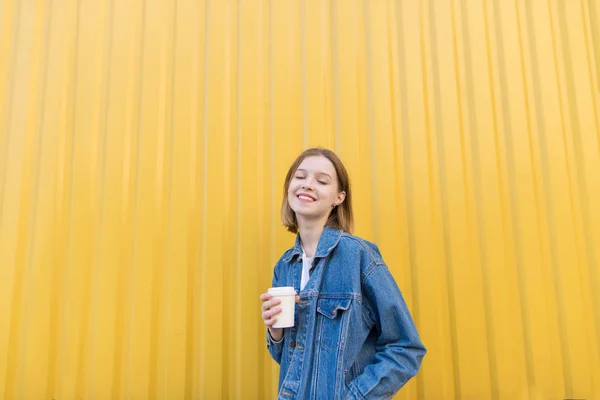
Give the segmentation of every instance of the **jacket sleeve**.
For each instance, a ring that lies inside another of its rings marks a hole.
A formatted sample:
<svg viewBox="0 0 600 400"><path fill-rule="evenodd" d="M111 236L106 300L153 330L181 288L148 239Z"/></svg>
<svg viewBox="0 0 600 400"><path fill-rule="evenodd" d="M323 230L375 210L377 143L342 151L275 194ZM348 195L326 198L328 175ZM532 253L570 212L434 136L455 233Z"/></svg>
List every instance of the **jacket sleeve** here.
<svg viewBox="0 0 600 400"><path fill-rule="evenodd" d="M415 325L400 291L393 277L386 266L382 264L374 264L363 281L363 303L366 308L368 316L377 331L376 353L373 362L365 367L362 373L350 382L346 399L388 399L400 390L411 378L417 374L426 350L419 337Z"/></svg>
<svg viewBox="0 0 600 400"><path fill-rule="evenodd" d="M271 336L269 331L267 327L266 332L266 341L268 350L272 358L279 364L281 363L281 358L283 346L284 338L283 336L280 341L275 341ZM278 280L278 268L279 264L278 262L274 269L274 272L272 280L272 287L279 287Z"/></svg>

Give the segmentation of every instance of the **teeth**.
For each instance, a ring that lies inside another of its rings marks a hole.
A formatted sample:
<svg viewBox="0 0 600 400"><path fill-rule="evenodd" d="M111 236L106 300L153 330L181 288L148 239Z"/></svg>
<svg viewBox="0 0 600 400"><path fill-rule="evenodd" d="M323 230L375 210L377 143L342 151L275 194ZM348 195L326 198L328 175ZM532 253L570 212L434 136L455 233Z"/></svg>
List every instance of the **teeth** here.
<svg viewBox="0 0 600 400"><path fill-rule="evenodd" d="M301 199L307 200L314 201L313 199L307 196L302 196L302 195L298 197Z"/></svg>

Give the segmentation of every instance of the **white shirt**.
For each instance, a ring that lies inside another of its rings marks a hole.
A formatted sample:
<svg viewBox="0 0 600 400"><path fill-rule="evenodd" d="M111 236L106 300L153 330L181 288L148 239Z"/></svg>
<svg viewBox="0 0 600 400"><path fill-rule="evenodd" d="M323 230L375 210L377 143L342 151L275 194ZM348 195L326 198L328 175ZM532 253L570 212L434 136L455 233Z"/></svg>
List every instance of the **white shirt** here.
<svg viewBox="0 0 600 400"><path fill-rule="evenodd" d="M302 258L303 261L303 265L301 279L301 283L300 287L301 291L303 290L307 283L310 277L310 271L314 257L307 257L304 251L303 253Z"/></svg>

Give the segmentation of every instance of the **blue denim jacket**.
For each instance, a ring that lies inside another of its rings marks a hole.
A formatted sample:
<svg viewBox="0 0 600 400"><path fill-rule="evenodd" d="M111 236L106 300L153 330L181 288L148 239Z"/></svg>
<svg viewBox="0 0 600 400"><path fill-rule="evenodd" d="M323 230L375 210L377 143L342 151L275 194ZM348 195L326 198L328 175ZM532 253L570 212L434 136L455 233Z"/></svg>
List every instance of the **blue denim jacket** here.
<svg viewBox="0 0 600 400"><path fill-rule="evenodd" d="M373 244L344 232L325 227L315 253L314 270L304 290L300 291L302 263L302 250L299 235L294 247L285 252L274 268L273 287L293 286L301 297L295 308L295 327L284 329L284 338L276 343L267 331L267 345L272 358L280 364L279 399L389 399L412 377L416 375L426 352L397 284L384 263L377 247Z"/></svg>

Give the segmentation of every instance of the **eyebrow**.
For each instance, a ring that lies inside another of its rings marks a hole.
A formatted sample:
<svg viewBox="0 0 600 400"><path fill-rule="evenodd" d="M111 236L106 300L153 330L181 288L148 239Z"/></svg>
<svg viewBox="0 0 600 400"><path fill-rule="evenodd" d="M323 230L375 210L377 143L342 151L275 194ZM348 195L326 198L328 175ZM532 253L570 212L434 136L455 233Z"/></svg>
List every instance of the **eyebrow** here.
<svg viewBox="0 0 600 400"><path fill-rule="evenodd" d="M328 174L324 172L317 172L317 174L324 175L331 179L332 180L333 180L331 176ZM297 169L296 172L302 172L306 173L307 171L304 169Z"/></svg>

